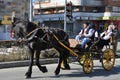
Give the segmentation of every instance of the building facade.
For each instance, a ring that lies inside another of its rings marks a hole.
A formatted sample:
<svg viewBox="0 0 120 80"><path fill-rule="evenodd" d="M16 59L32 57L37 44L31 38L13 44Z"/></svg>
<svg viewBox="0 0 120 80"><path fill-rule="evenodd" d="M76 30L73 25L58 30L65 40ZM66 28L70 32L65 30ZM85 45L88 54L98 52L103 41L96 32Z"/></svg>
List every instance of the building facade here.
<svg viewBox="0 0 120 80"><path fill-rule="evenodd" d="M107 20L110 20L119 22L120 18L120 5L119 7L120 3L120 0L67 0L67 2L71 1L72 3L72 9L73 21L69 21L67 18L67 31L68 33L77 34L80 30L83 22L86 22L84 21L99 23L96 21L103 22ZM43 23L47 26L51 27L55 27L64 29L64 16L65 4L65 0L40 0L40 3L39 0L36 0L36 1L33 6L34 6L34 21L37 21L41 23L41 24ZM98 25L99 27L99 24Z"/></svg>
<svg viewBox="0 0 120 80"><path fill-rule="evenodd" d="M11 28L10 25L11 27L12 17L12 13L15 12L15 16L18 18L19 18L23 19L24 17L24 13L29 13L29 8L30 0L0 0L0 32L1 36L0 34L0 40L9 40L10 38L10 32Z"/></svg>
<svg viewBox="0 0 120 80"><path fill-rule="evenodd" d="M25 17L24 16L25 11L26 12L29 13L29 1L31 0L0 0L0 20L3 20L4 18L4 16L12 16L12 14L13 10L16 14L15 13L16 17L21 18Z"/></svg>

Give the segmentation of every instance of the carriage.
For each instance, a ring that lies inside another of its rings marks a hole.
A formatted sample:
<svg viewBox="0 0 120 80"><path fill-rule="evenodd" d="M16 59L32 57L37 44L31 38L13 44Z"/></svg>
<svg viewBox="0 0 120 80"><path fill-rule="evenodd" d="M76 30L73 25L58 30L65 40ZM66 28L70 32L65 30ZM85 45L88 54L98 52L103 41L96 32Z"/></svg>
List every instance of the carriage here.
<svg viewBox="0 0 120 80"><path fill-rule="evenodd" d="M80 49L81 42L74 39L69 39L70 47L65 46L53 33L53 35L55 38L59 43L61 45L69 51L70 51L70 54L76 57L78 61L80 64L81 65L83 66L83 71L86 73L91 73L93 68L93 60L95 59L99 59L102 64L103 68L108 71L112 69L115 63L115 50L112 49L115 47L114 39L115 37L114 32L111 36L110 40L104 44L104 49L100 49L99 44L97 43L99 43L101 39L96 40L92 40L91 38L91 42L90 42L86 45L85 49L81 48Z"/></svg>
<svg viewBox="0 0 120 80"><path fill-rule="evenodd" d="M106 43L103 51L102 49L100 50L98 50L98 46L96 46L99 40L90 42L87 46L86 44L87 48L89 45L90 47L83 50L79 50L76 46L80 45L80 42L79 42L74 39L69 39L70 45L70 47L65 46L62 42L60 42L58 38L56 38L58 37L54 35L54 36L59 43L60 44L66 48L66 49L70 51L71 55L75 56L77 59L77 60L83 68L83 71L88 74L89 73L91 73L93 69L94 64L93 61L95 59L99 59L101 63L103 68L108 71L112 69L114 67L115 61L115 54L112 48L113 48L114 45L113 40L113 36L111 36L110 41L111 42Z"/></svg>

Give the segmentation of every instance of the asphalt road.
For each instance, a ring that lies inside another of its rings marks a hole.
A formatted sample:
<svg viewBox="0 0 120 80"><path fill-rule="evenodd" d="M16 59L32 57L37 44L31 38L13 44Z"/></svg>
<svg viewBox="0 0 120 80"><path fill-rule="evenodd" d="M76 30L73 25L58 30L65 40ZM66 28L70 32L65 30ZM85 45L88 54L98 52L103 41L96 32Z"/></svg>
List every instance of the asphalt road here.
<svg viewBox="0 0 120 80"><path fill-rule="evenodd" d="M81 66L76 62L70 63L71 69L72 70L61 70L60 74L57 76L54 75L54 72L56 68L57 64L49 64L45 66L48 68L48 72L47 73L43 73L39 71L39 69L35 66L33 66L33 71L32 78L28 80L119 80L120 78L120 59L116 59L115 65L113 69L110 71L106 71L102 68L101 64L98 60L94 60L94 69L92 73L90 74L85 74L83 71ZM12 68L0 69L0 80L26 80L25 76L24 75L27 70L28 67L18 67L16 68Z"/></svg>
<svg viewBox="0 0 120 80"><path fill-rule="evenodd" d="M120 39L117 46L116 54L120 56Z"/></svg>

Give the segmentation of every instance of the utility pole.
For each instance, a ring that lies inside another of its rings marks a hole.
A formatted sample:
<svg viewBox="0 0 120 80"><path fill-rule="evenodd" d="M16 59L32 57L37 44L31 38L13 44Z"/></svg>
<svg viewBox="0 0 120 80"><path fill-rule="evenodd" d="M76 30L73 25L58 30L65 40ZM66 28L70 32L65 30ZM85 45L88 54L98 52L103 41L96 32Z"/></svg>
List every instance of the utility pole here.
<svg viewBox="0 0 120 80"><path fill-rule="evenodd" d="M39 9L40 7L39 12L40 14L39 15L40 19L39 17L39 24L40 22L39 26L42 26L42 22L41 13L42 15L41 6L41 1L39 0Z"/></svg>
<svg viewBox="0 0 120 80"><path fill-rule="evenodd" d="M32 0L30 0L30 16L29 21L32 22L33 20L33 5L31 4L33 4Z"/></svg>
<svg viewBox="0 0 120 80"><path fill-rule="evenodd" d="M28 21L29 20L28 9L27 10L28 6L28 0L26 0L25 3L25 7L24 16L23 17L24 21Z"/></svg>
<svg viewBox="0 0 120 80"><path fill-rule="evenodd" d="M82 11L86 11L86 0L82 0L82 4L83 6Z"/></svg>
<svg viewBox="0 0 120 80"><path fill-rule="evenodd" d="M64 13L64 31L66 32L67 31L66 24L66 8L67 0L65 0L65 4Z"/></svg>

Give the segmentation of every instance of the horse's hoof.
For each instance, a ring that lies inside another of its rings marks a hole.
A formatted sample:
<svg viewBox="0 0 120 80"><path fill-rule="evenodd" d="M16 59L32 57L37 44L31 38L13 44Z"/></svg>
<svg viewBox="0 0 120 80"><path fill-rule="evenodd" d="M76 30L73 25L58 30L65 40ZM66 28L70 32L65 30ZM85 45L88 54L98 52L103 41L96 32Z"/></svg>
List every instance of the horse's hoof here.
<svg viewBox="0 0 120 80"><path fill-rule="evenodd" d="M27 72L26 71L26 75L25 73L26 78L31 78L31 73Z"/></svg>
<svg viewBox="0 0 120 80"><path fill-rule="evenodd" d="M62 70L70 70L70 66L69 68L61 67Z"/></svg>
<svg viewBox="0 0 120 80"><path fill-rule="evenodd" d="M60 68L63 70L70 70L70 66L68 64L66 65L62 65Z"/></svg>
<svg viewBox="0 0 120 80"><path fill-rule="evenodd" d="M27 79L31 78L31 76L26 76L26 80Z"/></svg>
<svg viewBox="0 0 120 80"><path fill-rule="evenodd" d="M48 72L47 68L45 67L47 66L42 66L42 68L40 70L44 73Z"/></svg>
<svg viewBox="0 0 120 80"><path fill-rule="evenodd" d="M55 75L59 75L59 72L61 71L55 71Z"/></svg>

